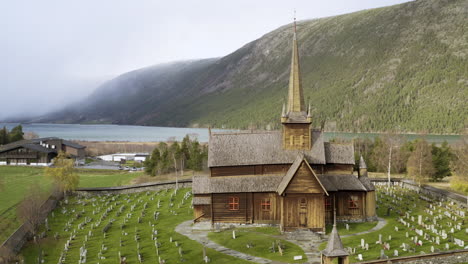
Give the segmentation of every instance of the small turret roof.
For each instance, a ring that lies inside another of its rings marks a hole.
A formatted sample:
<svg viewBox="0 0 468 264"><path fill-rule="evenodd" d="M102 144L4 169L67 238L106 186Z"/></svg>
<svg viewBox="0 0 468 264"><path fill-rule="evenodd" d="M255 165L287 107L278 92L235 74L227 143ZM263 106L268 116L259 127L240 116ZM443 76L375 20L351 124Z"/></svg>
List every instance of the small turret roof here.
<svg viewBox="0 0 468 264"><path fill-rule="evenodd" d="M349 254L344 248L336 227L336 215L335 218L335 222L327 244L327 247L322 252L322 254L328 257L339 257L348 256Z"/></svg>

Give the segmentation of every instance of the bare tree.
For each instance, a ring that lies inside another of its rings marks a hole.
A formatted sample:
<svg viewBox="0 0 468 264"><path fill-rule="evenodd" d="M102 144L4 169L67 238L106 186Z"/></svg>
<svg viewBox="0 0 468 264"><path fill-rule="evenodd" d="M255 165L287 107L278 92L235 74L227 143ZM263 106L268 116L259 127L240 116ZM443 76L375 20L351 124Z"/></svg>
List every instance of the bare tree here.
<svg viewBox="0 0 468 264"><path fill-rule="evenodd" d="M39 135L37 133L29 131L30 132L25 132L23 137L28 140L30 139L34 139L39 138Z"/></svg>
<svg viewBox="0 0 468 264"><path fill-rule="evenodd" d="M6 245L2 246L4 247L0 247L0 264L4 264L11 263L11 262L16 255L12 249Z"/></svg>
<svg viewBox="0 0 468 264"><path fill-rule="evenodd" d="M434 174L435 170L432 159L432 154L431 150L432 150L431 146L424 139L420 139L416 141L415 148L409 157L407 165L407 169L408 175L412 177L420 185L428 179Z"/></svg>
<svg viewBox="0 0 468 264"><path fill-rule="evenodd" d="M376 140L374 149L373 158L374 163L377 165L378 169L387 171L388 184L390 185L391 181L391 174L392 170L398 172L405 166L406 162L407 156L403 155L401 148L405 141L405 138L400 134L393 133L384 134L379 140Z"/></svg>
<svg viewBox="0 0 468 264"><path fill-rule="evenodd" d="M17 215L19 219L23 222L25 227L27 231L31 232L34 238L35 243L36 241L36 231L37 227L42 219L43 213L41 206L45 200L45 194L41 190L40 186L37 184L32 184L29 188L26 196L20 203L17 207Z"/></svg>

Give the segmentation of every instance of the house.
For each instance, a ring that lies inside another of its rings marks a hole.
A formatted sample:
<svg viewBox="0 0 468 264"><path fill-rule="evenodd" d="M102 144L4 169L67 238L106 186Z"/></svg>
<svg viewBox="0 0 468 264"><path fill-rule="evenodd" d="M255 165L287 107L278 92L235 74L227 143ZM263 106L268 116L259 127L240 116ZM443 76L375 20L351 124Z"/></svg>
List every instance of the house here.
<svg viewBox="0 0 468 264"><path fill-rule="evenodd" d="M85 146L80 145L69 141L54 137L49 137L47 138L40 138L28 140L23 140L0 146L0 165L24 165L47 166L51 164L53 158L57 157L58 152L62 151L78 161L85 159Z"/></svg>
<svg viewBox="0 0 468 264"><path fill-rule="evenodd" d="M149 158L150 154L148 153L114 153L116 154L111 154L98 156L99 159L106 161L111 161L120 162L123 160L130 161L134 161L142 163L143 162L148 158Z"/></svg>
<svg viewBox="0 0 468 264"><path fill-rule="evenodd" d="M368 178L365 163L361 158L359 177L353 176L354 158L354 146L348 143L325 142L321 129L312 128L312 115L309 107L305 107L301 82L298 47L296 36L296 26L294 22L292 54L287 106L283 104L283 110L281 115L282 131L258 132L210 133L208 152L208 165L210 172L208 176L193 176L193 190L194 222L209 221L213 223L258 223L279 225L285 230L304 228L316 231L324 231L326 223L333 223L333 208L336 207L337 221L368 221L376 218L375 205L375 190Z"/></svg>

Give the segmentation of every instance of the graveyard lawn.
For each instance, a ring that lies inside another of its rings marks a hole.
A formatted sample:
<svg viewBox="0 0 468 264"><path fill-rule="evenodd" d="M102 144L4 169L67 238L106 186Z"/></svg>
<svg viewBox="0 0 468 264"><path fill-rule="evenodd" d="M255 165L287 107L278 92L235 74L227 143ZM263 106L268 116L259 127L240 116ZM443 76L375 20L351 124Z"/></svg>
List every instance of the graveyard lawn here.
<svg viewBox="0 0 468 264"><path fill-rule="evenodd" d="M192 218L191 200L190 189L179 189L176 195L174 190L170 189L165 191L115 195L95 196L86 198L74 196L62 201L58 207L48 216L48 224L51 231L47 231L44 224L39 232L45 232L46 238L40 239L37 245L30 241L21 251L26 263L36 263L39 254L42 250L45 263L59 263L60 255L66 252L66 260L61 263L78 263L80 259L80 252L87 250L86 257L86 263L118 263L119 253L127 258L127 263L139 263L138 254L140 254L143 263L157 263L160 257L168 263L178 263L184 261L188 263L203 263L203 249L202 245L179 234L174 230L177 225ZM212 263L251 263L218 252L207 247L206 252ZM67 252L64 248L69 239L70 243ZM58 233L58 240L54 237ZM181 247L182 256L179 255ZM70 240L74 233L74 238Z"/></svg>
<svg viewBox="0 0 468 264"><path fill-rule="evenodd" d="M9 237L11 233L21 225L16 218L16 206L26 195L29 186L36 184L44 191L47 192L51 189L51 181L44 173L44 168L40 167L18 166L0 166L0 177L6 187L0 193L0 243ZM132 173L113 170L77 169L77 173L80 175L80 182L79 187L101 187L105 186L109 187L114 186L126 185L134 178L142 175L142 173Z"/></svg>
<svg viewBox="0 0 468 264"><path fill-rule="evenodd" d="M293 243L280 239L274 236L280 235L279 228L267 227L258 227L254 228L238 228L225 230L218 232L211 232L208 234L208 238L217 243L228 248L250 255L281 262L292 263L303 263L307 261L307 257L305 255L303 250L297 245ZM284 246L282 257L278 251L278 241ZM293 258L298 255L302 255L303 259L294 261ZM235 231L236 238L233 240L233 231ZM273 243L275 243L275 250L272 252ZM247 245L252 246L248 249Z"/></svg>
<svg viewBox="0 0 468 264"><path fill-rule="evenodd" d="M349 230L346 229L346 224L342 223L337 223L337 228L339 232L340 236L349 235L367 231L375 227L378 223L378 221L372 221L374 222L354 223L349 223ZM332 226L331 224L326 226L326 234L328 234L331 232L333 225Z"/></svg>
<svg viewBox="0 0 468 264"><path fill-rule="evenodd" d="M350 262L354 262L358 261L358 254L362 254L364 261L379 259L382 250L384 250L384 254L390 258L394 258L394 250L398 250L398 256L405 256L418 255L424 253L431 253L431 245L435 251L447 251L444 246L449 245L449 250L463 249L464 248L454 243L455 238L466 241L468 237L468 221L463 221L463 216L458 214L461 210L466 216L467 210L449 202L442 202L431 200L414 191L397 186L389 188L381 186L377 186L377 199L378 205L377 214L381 217L386 219L387 223L383 228L377 231L361 235L342 238L344 247L355 249L355 253L350 255ZM441 217L435 220L438 235L434 233L429 226L433 224L436 216ZM454 233L450 232L452 227L459 222L461 230L454 229ZM429 236L427 239L416 233L417 230L422 231ZM364 244L368 244L368 250L361 248L361 239L364 239ZM417 241L421 240L422 245L418 245L411 240L417 235ZM441 230L445 230L447 234L446 240L440 235ZM384 249L384 243L390 244L390 250ZM326 247L326 243L320 244L320 251ZM422 218L421 226L418 223L418 217L420 214ZM438 246L435 242L437 236L441 242ZM382 238L382 243L376 243L379 239L380 234ZM403 249L402 243L405 243L406 252ZM389 206L391 208L389 216L387 215ZM450 213L451 217L446 216L446 211ZM401 220L407 223L406 227ZM456 221L450 218L456 217ZM423 225L428 226L427 230ZM408 231L408 237L405 235ZM434 209L430 209L431 205Z"/></svg>

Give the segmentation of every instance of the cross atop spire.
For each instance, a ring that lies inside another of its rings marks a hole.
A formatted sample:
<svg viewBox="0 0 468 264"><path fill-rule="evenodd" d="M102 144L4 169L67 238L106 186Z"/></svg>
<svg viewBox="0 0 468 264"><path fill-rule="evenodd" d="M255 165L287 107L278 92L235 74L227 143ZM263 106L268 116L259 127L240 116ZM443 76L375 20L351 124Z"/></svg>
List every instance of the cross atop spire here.
<svg viewBox="0 0 468 264"><path fill-rule="evenodd" d="M294 33L296 33L296 9L294 9Z"/></svg>

